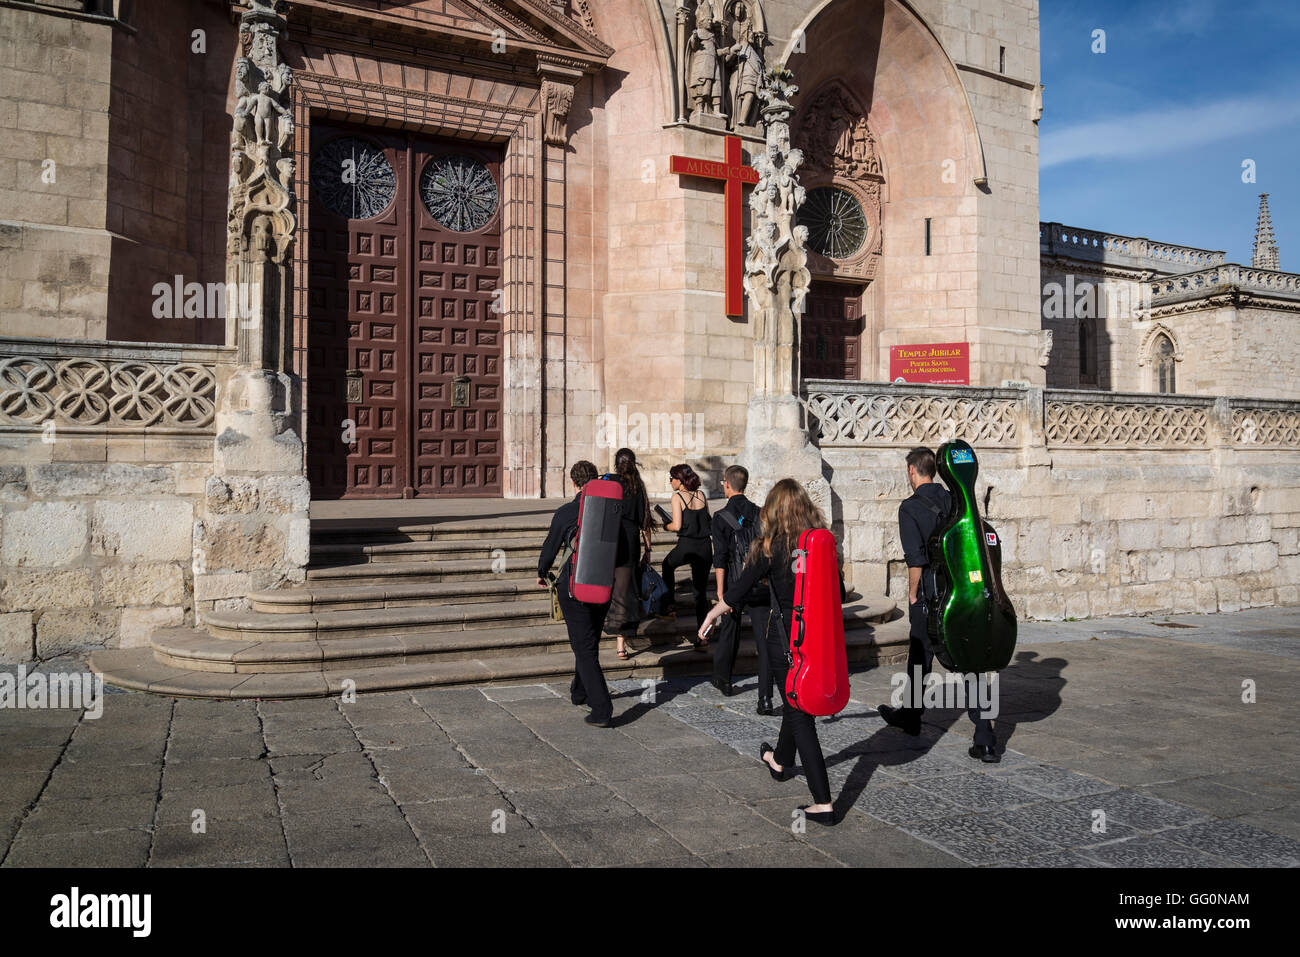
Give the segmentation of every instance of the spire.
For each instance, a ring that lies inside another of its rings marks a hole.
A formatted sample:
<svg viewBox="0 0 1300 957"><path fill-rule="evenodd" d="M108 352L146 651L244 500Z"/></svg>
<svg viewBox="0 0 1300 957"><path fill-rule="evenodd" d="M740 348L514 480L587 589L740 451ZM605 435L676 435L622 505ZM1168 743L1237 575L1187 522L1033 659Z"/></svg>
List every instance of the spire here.
<svg viewBox="0 0 1300 957"><path fill-rule="evenodd" d="M1252 257L1252 268L1276 270L1280 269L1278 251L1273 232L1267 199L1269 194L1260 194L1260 205Z"/></svg>

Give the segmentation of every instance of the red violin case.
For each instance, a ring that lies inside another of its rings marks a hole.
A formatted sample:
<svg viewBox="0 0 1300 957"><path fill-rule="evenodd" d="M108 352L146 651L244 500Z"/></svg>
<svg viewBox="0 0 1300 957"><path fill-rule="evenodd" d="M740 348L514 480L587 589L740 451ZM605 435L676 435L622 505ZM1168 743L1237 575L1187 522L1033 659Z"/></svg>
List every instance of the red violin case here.
<svg viewBox="0 0 1300 957"><path fill-rule="evenodd" d="M812 529L802 533L794 555L796 579L790 651L790 663L785 690L788 701L801 711L816 716L834 715L844 709L849 699L849 684L841 599L840 580L834 535L827 529Z"/></svg>
<svg viewBox="0 0 1300 957"><path fill-rule="evenodd" d="M602 478L590 480L583 485L579 500L579 513L570 578L570 593L575 600L591 604L604 604L611 600L620 524L623 489L620 481Z"/></svg>

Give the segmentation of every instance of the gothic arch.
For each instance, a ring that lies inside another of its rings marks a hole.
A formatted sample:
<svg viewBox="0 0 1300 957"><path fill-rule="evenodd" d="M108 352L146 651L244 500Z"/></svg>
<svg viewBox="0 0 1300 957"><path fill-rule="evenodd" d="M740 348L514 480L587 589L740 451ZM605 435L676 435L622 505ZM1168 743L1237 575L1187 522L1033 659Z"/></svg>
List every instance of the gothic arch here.
<svg viewBox="0 0 1300 957"><path fill-rule="evenodd" d="M986 185L988 175L982 140L966 88L952 59L928 21L906 0L822 0L805 17L793 33L780 57L779 64L794 69L797 80L807 81L808 77L802 73L800 40L805 52L816 46L810 39L832 20L842 19L869 23L872 15L879 21L899 19L918 34L925 48L938 57L950 88L958 91L960 103L958 111L964 134L964 159L973 184L982 188ZM823 57L819 55L817 60L836 61L836 56ZM853 31L846 31L846 35L853 36Z"/></svg>
<svg viewBox="0 0 1300 957"><path fill-rule="evenodd" d="M1176 362L1182 362L1184 358L1183 348L1178 338L1170 327L1163 323L1156 321L1142 338L1138 358L1139 367L1149 365L1153 356L1153 350L1161 336L1166 337L1172 345L1174 349L1173 357Z"/></svg>
<svg viewBox="0 0 1300 957"><path fill-rule="evenodd" d="M888 173L862 101L839 79L832 77L806 98L795 122L794 145L803 150L805 159L801 172L802 184L810 191L826 186L843 190L858 200L866 219L868 231L860 249L850 256L832 260L811 250L809 264L814 273L832 274L839 278L872 279L883 247L882 209L888 198Z"/></svg>
<svg viewBox="0 0 1300 957"><path fill-rule="evenodd" d="M656 62L657 90L655 114L653 120L656 126L673 123L679 110L676 79L676 70L671 29L657 0L581 0L588 3L588 15L591 19L597 36L616 50L609 62L610 67L617 70L620 56L641 38L641 31L627 26L629 22L642 21L653 42L653 55Z"/></svg>

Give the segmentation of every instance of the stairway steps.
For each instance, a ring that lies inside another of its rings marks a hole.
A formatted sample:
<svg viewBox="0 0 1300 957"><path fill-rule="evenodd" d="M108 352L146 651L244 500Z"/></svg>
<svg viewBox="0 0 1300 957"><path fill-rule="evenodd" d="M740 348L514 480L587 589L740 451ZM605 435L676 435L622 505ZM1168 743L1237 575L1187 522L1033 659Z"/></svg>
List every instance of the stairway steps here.
<svg viewBox="0 0 1300 957"><path fill-rule="evenodd" d="M511 578L498 577L487 580L458 579L446 582L349 584L342 586L314 586L289 588L254 593L249 596L253 611L274 614L309 613L336 610L355 610L423 606L447 602L461 604L482 602L515 601L522 597L537 598L541 591L534 578Z"/></svg>
<svg viewBox="0 0 1300 957"><path fill-rule="evenodd" d="M352 669L374 666L408 664L430 659L449 660L571 652L563 623L548 626L510 629L486 629L462 632L439 632L408 635L377 635L358 638L309 641L253 642L216 638L201 630L177 628L156 630L152 642L154 657L165 665L202 671L261 673ZM649 633L632 640L633 647L687 649L691 647L683 630ZM875 631L883 626L864 625L846 630L846 644L850 649L874 644ZM753 639L748 624L741 630L741 641ZM601 644L615 648L614 638L605 638Z"/></svg>
<svg viewBox="0 0 1300 957"><path fill-rule="evenodd" d="M215 637L246 641L303 641L357 638L373 635L396 635L426 632L449 632L509 626L519 627L551 624L549 599L520 599L514 601L410 606L356 610L323 611L318 613L271 613L255 611L213 611L203 615L202 627ZM852 604L844 607L846 627L886 620L895 610L891 601ZM641 623L639 634L669 629L681 630L693 625L694 615L680 615L676 622L653 619Z"/></svg>
<svg viewBox="0 0 1300 957"><path fill-rule="evenodd" d="M504 556L511 565L521 556L528 555L527 563L534 567L545 538L544 530L533 536L496 536L489 533L473 538L436 539L432 540L340 543L313 544L311 548L312 565L366 562L408 562L422 559L448 561L493 559ZM664 533L652 537L652 551L657 560L661 560L676 543L675 535Z"/></svg>
<svg viewBox="0 0 1300 957"><path fill-rule="evenodd" d="M443 686L497 684L562 680L572 674L572 658L554 653L445 660L435 659L413 663L365 668L253 673L200 671L172 667L155 659L150 648L97 651L91 655L91 667L116 686L184 697L213 698L289 698L329 696L348 690L371 692ZM708 674L711 669L711 655L684 646L652 648L637 653L625 662L618 659L611 648L601 650L600 661L607 678L656 678ZM873 628L870 640L850 644L850 660L858 665L871 662L892 663L906 659L907 620L901 619ZM753 640L741 641L737 659L743 673L754 659Z"/></svg>

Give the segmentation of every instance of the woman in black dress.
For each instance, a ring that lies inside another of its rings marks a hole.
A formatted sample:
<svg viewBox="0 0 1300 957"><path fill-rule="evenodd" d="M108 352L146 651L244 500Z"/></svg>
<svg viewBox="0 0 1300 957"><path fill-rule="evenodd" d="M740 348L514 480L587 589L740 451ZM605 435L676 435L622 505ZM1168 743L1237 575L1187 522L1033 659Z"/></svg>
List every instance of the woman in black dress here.
<svg viewBox="0 0 1300 957"><path fill-rule="evenodd" d="M709 609L707 586L712 560L712 548L710 515L699 477L688 464L678 464L670 469L670 482L673 490L672 503L672 521L665 526L666 530L678 532L677 544L662 562L662 575L668 589L665 604L666 609L675 609L675 580L677 568L689 564L695 596L695 613L697 622L703 621Z"/></svg>
<svg viewBox="0 0 1300 957"><path fill-rule="evenodd" d="M611 603L604 630L615 635L617 642L617 654L620 659L628 658L624 639L635 636L640 619L640 569L644 552L645 560L649 560L651 521L648 496L632 450L623 447L616 452L614 474L623 486L619 539Z"/></svg>
<svg viewBox="0 0 1300 957"><path fill-rule="evenodd" d="M744 570L706 617L699 633L702 639L714 621L731 611L763 577L769 577L787 637L793 625L795 575L791 555L800 535L810 528L827 528L821 513L798 482L789 478L778 481L766 498L760 517L761 534L753 541ZM835 823L827 770L817 735L814 717L797 709L786 699L776 748L764 741L759 756L768 766L772 777L781 782L794 776L792 765L797 753L815 804L800 806L807 819L829 826ZM766 640L774 679L784 694L789 663L787 645L774 623L770 621L766 636L755 636L757 640Z"/></svg>

